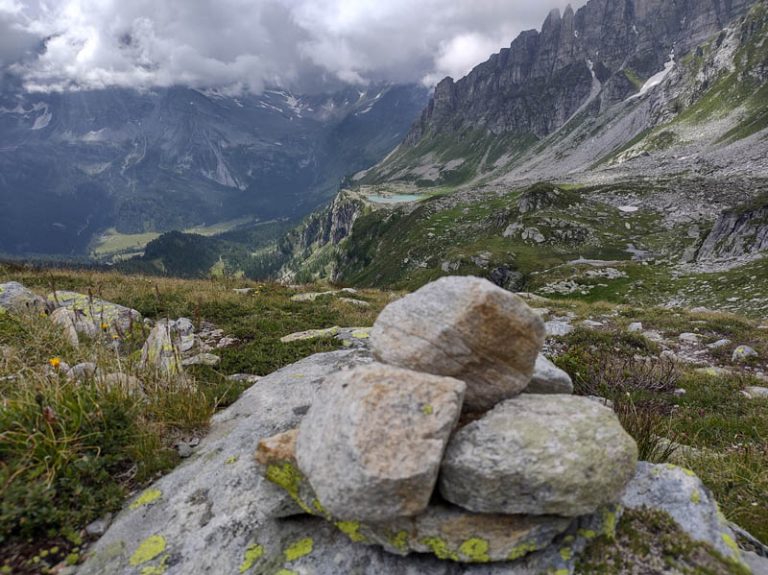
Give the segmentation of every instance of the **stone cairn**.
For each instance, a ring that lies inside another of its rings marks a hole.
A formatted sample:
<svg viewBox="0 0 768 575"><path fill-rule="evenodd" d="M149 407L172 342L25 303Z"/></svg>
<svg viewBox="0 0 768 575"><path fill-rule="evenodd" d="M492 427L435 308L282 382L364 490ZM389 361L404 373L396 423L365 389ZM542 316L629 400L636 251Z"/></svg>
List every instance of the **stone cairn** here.
<svg viewBox="0 0 768 575"><path fill-rule="evenodd" d="M380 546L393 554L431 553L441 559L467 563L525 560L536 554L550 553L552 565L567 564L596 536L611 533L616 524L617 503L637 468L637 446L610 409L592 400L571 395L531 393L529 387L546 332L541 318L518 297L482 279L450 277L439 280L388 306L376 321L370 339L375 362L327 377L299 428L259 442L256 457L269 480L286 490L298 507L285 515L304 513L326 518L356 543Z"/></svg>

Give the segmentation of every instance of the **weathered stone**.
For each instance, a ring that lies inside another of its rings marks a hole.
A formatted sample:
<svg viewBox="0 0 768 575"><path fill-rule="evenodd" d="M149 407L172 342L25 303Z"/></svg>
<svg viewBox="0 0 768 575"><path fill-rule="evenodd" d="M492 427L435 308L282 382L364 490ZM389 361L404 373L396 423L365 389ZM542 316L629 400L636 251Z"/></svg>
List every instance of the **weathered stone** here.
<svg viewBox="0 0 768 575"><path fill-rule="evenodd" d="M524 392L532 394L573 394L573 383L570 376L558 367L542 354L538 354L533 375L531 380Z"/></svg>
<svg viewBox="0 0 768 575"><path fill-rule="evenodd" d="M545 323L546 335L552 337L561 337L569 334L575 330L568 320L559 319L561 320L552 320Z"/></svg>
<svg viewBox="0 0 768 575"><path fill-rule="evenodd" d="M134 376L122 373L111 373L99 378L108 389L119 389L131 395L136 395L141 397L145 396L142 382Z"/></svg>
<svg viewBox="0 0 768 575"><path fill-rule="evenodd" d="M288 462L295 463L296 443L298 436L298 429L294 429L259 441L255 456L257 461L261 464L267 466L271 464Z"/></svg>
<svg viewBox="0 0 768 575"><path fill-rule="evenodd" d="M96 333L108 331L118 335L128 334L136 323L141 322L141 315L138 311L94 297L68 291L56 291L48 296L48 302L56 308L66 308L76 313L78 317L91 324ZM93 338L92 332L78 332L87 334Z"/></svg>
<svg viewBox="0 0 768 575"><path fill-rule="evenodd" d="M430 375L379 364L334 374L325 381L322 399L312 406L299 431L296 454L299 468L306 476L322 504L331 514L343 520L382 521L403 516L412 516L424 511L432 495L445 446L460 414L466 384L455 379Z"/></svg>
<svg viewBox="0 0 768 575"><path fill-rule="evenodd" d="M714 350L723 348L728 346L732 344L731 340L727 339L721 339L711 344L707 345L707 348L710 349Z"/></svg>
<svg viewBox="0 0 768 575"><path fill-rule="evenodd" d="M68 379L80 382L89 380L95 378L98 369L97 364L90 362L86 362L75 365L67 371L66 376Z"/></svg>
<svg viewBox="0 0 768 575"><path fill-rule="evenodd" d="M264 377L260 376L251 374L235 374L227 377L227 380L239 383L245 383L251 385L258 383Z"/></svg>
<svg viewBox="0 0 768 575"><path fill-rule="evenodd" d="M0 284L0 310L4 310L13 313L36 312L43 312L46 308L46 304L45 300L18 282L9 282Z"/></svg>
<svg viewBox="0 0 768 575"><path fill-rule="evenodd" d="M181 355L181 341L173 321L163 320L156 323L142 349L141 365L143 369L153 368L165 377L174 377L182 372Z"/></svg>
<svg viewBox="0 0 768 575"><path fill-rule="evenodd" d="M691 333L682 333L678 336L679 342L691 345L695 345L699 343L701 337L699 334Z"/></svg>
<svg viewBox="0 0 768 575"><path fill-rule="evenodd" d="M289 343L299 341L308 341L318 339L331 338L335 336L339 333L340 329L337 325L329 328L309 330L292 334L282 337L280 341L283 343Z"/></svg>
<svg viewBox="0 0 768 575"><path fill-rule="evenodd" d="M465 412L485 412L500 401L518 395L529 383L538 353L543 344L545 332L542 320L519 298L485 280L469 277L446 277L429 284L412 294L387 306L376 321L370 337L374 357L388 364L433 374L453 377L466 381Z"/></svg>
<svg viewBox="0 0 768 575"><path fill-rule="evenodd" d="M78 313L67 308L60 308L53 311L49 318L53 324L61 327L67 340L72 347L78 348L80 343L79 336L79 332L86 332L90 335L94 333L93 324L88 321L82 322L78 317Z"/></svg>
<svg viewBox="0 0 768 575"><path fill-rule="evenodd" d="M642 323L640 322L632 322L628 327L628 332L633 333L638 333L643 332L644 328Z"/></svg>
<svg viewBox="0 0 768 575"><path fill-rule="evenodd" d="M192 357L182 360L181 365L185 367L190 366L200 365L209 366L217 366L221 362L221 358L213 354L207 353L202 353Z"/></svg>
<svg viewBox="0 0 768 575"><path fill-rule="evenodd" d="M732 362L744 362L750 359L759 357L759 355L754 349L750 347L745 345L741 345L736 348L733 353L732 358Z"/></svg>
<svg viewBox="0 0 768 575"><path fill-rule="evenodd" d="M764 387L754 386L749 386L742 391L742 393L746 398L751 399L768 399L768 388Z"/></svg>
<svg viewBox="0 0 768 575"><path fill-rule="evenodd" d="M710 492L692 471L671 465L655 465L642 462L637 465L636 473L623 494L620 504L629 509L645 507L666 512L676 521L683 530L694 539L711 545L722 554L736 560L740 560L740 553L733 533L728 526Z"/></svg>
<svg viewBox="0 0 768 575"><path fill-rule="evenodd" d="M586 398L562 395L530 395L526 394L502 403L482 418L459 430L450 441L441 467L440 492L447 501L473 511L492 513L577 516L590 514L603 505L616 502L636 469L637 447L634 441L623 429L613 411Z"/></svg>
<svg viewBox="0 0 768 575"><path fill-rule="evenodd" d="M195 330L193 322L187 318L178 318L174 323L176 329L180 336L189 336L194 334Z"/></svg>

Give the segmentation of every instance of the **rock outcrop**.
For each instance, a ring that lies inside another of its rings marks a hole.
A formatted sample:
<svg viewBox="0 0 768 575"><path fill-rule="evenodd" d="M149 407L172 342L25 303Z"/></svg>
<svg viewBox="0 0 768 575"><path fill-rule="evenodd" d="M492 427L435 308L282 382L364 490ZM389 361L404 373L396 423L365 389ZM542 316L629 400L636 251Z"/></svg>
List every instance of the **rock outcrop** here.
<svg viewBox="0 0 768 575"><path fill-rule="evenodd" d="M4 311L15 313L34 312L43 312L46 308L46 304L45 300L41 298L18 282L8 282L0 284L0 314Z"/></svg>
<svg viewBox="0 0 768 575"><path fill-rule="evenodd" d="M760 206L726 211L718 218L710 232L699 249L696 257L696 261L704 261L723 260L741 258L745 256L753 256L768 249L768 203Z"/></svg>

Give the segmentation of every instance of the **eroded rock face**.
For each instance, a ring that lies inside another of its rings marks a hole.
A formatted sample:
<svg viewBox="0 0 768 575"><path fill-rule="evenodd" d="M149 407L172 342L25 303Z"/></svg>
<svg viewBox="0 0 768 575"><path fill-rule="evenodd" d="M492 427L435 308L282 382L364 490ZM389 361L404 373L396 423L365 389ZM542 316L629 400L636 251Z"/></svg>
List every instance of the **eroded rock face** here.
<svg viewBox="0 0 768 575"><path fill-rule="evenodd" d="M519 514L577 516L593 513L600 507L617 501L634 472L637 460L637 448L635 442L623 429L613 411L586 398L562 395L530 395L526 394L502 403L481 419L459 430L450 441L441 469L439 489L444 498L452 503L476 512Z"/></svg>
<svg viewBox="0 0 768 575"><path fill-rule="evenodd" d="M419 514L424 511L433 492L445 446L461 412L465 383L455 379L430 375L379 364L375 364L332 375L325 381L321 400L314 404L301 425L297 441L296 455L299 468L309 481L323 507L335 517L345 520L380 521Z"/></svg>
<svg viewBox="0 0 768 575"><path fill-rule="evenodd" d="M373 355L384 363L418 371L457 378L467 383L464 405L465 412L485 412L499 402L519 394L529 384L538 352L543 344L545 332L542 320L519 298L485 280L469 277L445 277L386 307L375 323L371 336Z"/></svg>
<svg viewBox="0 0 768 575"><path fill-rule="evenodd" d="M33 292L17 282L9 282L0 284L0 314L3 310L15 313L21 313L30 311L35 312L40 312L46 309L46 303L44 299L38 296Z"/></svg>

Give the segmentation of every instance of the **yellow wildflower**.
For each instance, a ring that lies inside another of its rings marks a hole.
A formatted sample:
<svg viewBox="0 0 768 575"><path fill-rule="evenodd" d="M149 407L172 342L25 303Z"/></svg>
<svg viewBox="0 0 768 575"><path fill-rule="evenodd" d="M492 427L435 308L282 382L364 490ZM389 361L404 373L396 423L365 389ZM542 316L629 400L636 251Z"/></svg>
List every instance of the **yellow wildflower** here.
<svg viewBox="0 0 768 575"><path fill-rule="evenodd" d="M58 357L54 357L50 359L49 358L49 363L53 368L57 368L59 367L61 363L61 359Z"/></svg>

